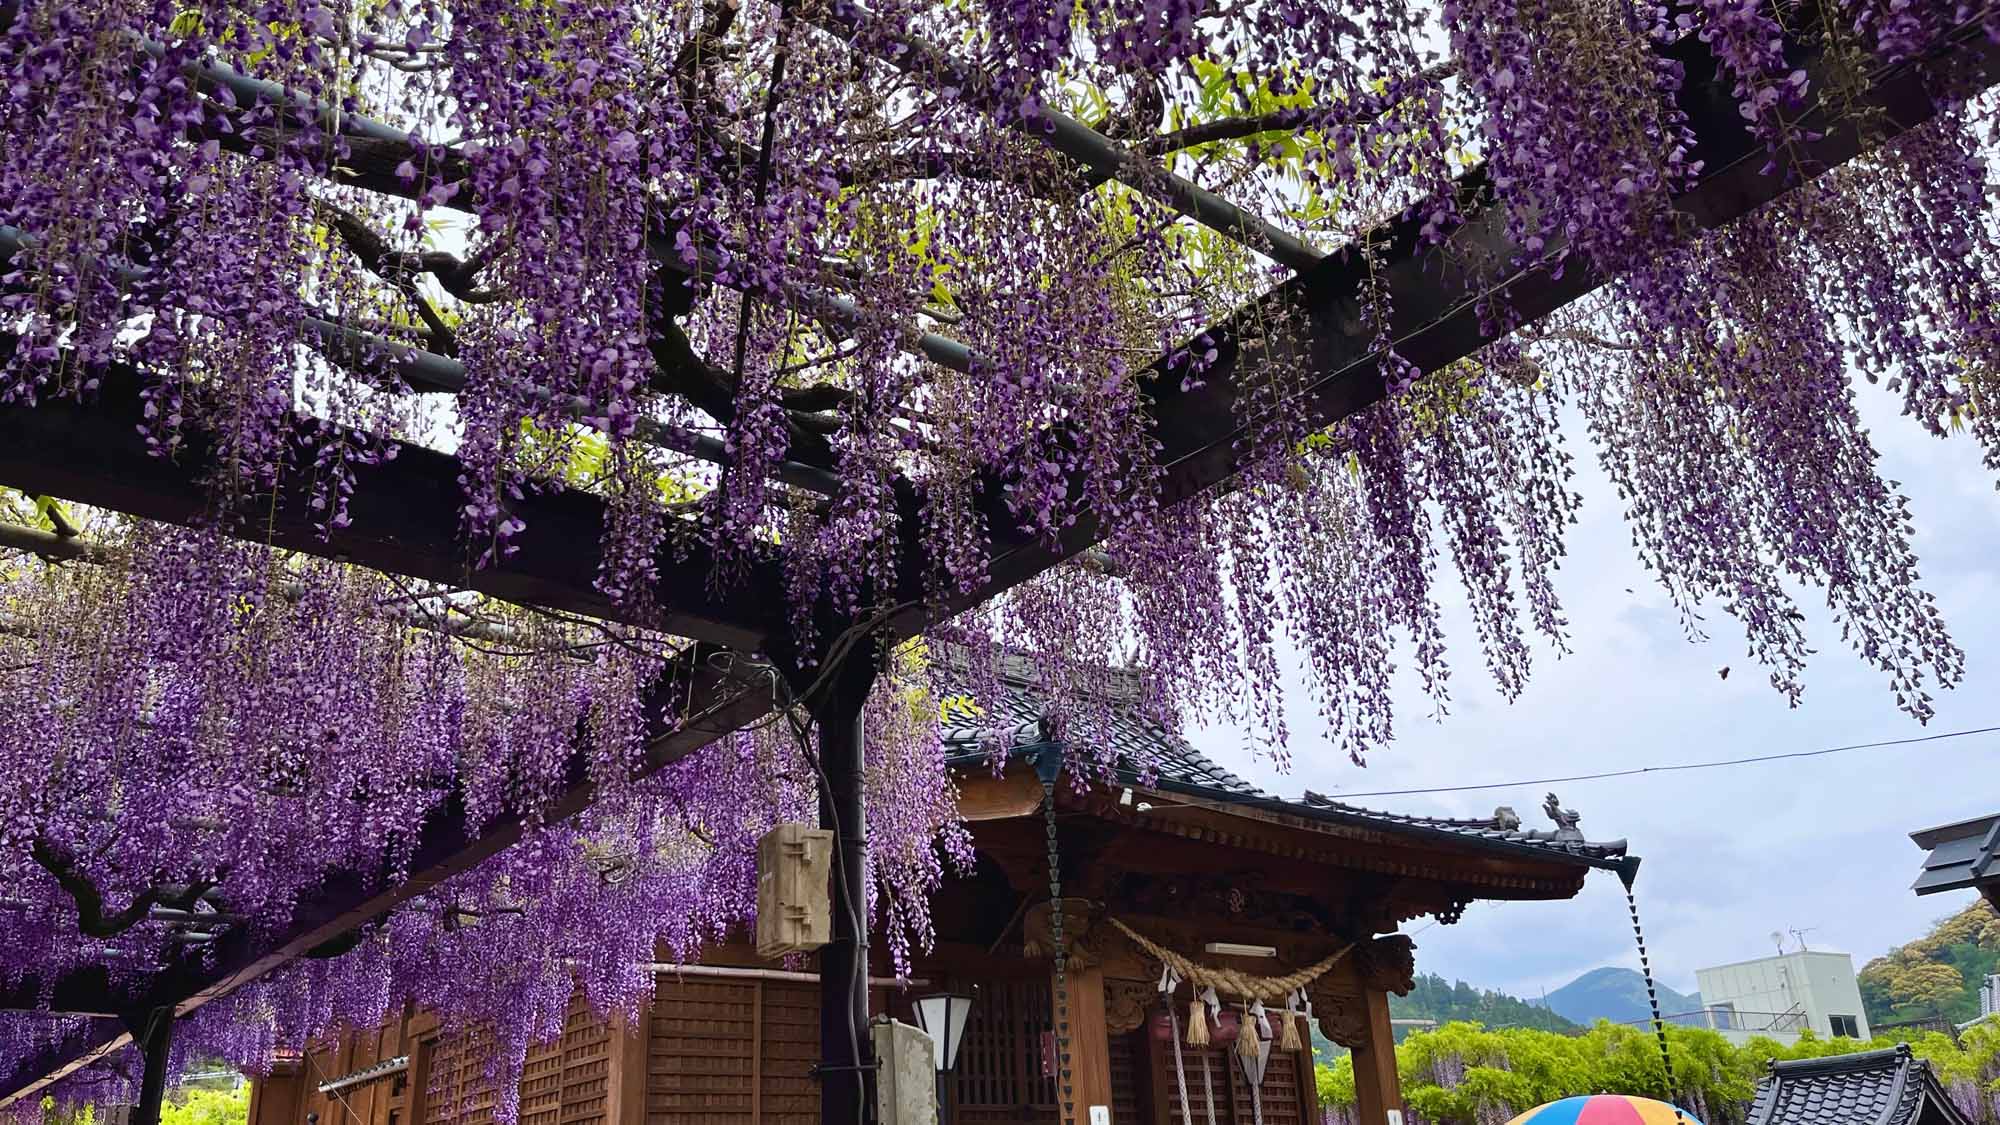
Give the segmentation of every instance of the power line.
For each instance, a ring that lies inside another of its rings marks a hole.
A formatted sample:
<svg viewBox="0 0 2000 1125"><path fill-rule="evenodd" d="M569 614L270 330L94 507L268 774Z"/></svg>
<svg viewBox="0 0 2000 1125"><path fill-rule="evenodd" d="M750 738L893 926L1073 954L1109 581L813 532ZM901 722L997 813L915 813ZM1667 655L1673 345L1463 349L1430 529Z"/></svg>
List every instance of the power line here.
<svg viewBox="0 0 2000 1125"><path fill-rule="evenodd" d="M1810 750L1701 762L1639 767L1569 776L1467 785L1389 790L1335 794L1339 799L1453 793L1548 785L1633 776L1654 773L1689 771L1784 760L1811 758L1852 751L1905 746L1990 733L2000 732L2000 726L1989 726L1904 739L1879 741Z"/></svg>

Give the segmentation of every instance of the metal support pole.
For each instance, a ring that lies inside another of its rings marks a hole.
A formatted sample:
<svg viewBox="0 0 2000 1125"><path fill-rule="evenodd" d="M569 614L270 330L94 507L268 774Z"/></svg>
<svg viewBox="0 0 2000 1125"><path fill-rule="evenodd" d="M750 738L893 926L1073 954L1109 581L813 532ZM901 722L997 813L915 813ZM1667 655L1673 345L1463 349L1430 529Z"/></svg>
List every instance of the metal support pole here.
<svg viewBox="0 0 2000 1125"><path fill-rule="evenodd" d="M159 1125L164 1099L175 1012L174 1006L165 1005L125 1020L142 1052L143 1069L138 1100L130 1116L130 1125Z"/></svg>
<svg viewBox="0 0 2000 1125"><path fill-rule="evenodd" d="M821 776L820 824L836 833L832 904L832 941L820 950L822 1056L820 1068L821 1125L863 1125L873 1119L875 1080L866 979L868 952L865 912L865 804L863 794L865 755L862 709L875 678L872 643L856 644L839 667L831 670L821 694L809 701L817 727Z"/></svg>

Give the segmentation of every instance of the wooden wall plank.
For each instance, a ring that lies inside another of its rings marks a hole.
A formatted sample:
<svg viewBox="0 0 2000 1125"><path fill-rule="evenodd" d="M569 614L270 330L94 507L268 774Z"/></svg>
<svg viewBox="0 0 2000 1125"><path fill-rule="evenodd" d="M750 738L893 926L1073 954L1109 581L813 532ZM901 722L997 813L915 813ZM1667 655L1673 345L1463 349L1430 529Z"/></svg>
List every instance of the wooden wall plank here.
<svg viewBox="0 0 2000 1125"><path fill-rule="evenodd" d="M757 1045L752 1054L751 1095L751 1118L753 1122L762 1122L763 1052L763 1020L764 990L762 981L756 981L754 989L752 1007L752 1042Z"/></svg>
<svg viewBox="0 0 2000 1125"><path fill-rule="evenodd" d="M770 981L762 984L760 1064L760 1101L762 1118L758 1125L818 1125L820 1117L819 1088L812 1072L820 1057L819 992L816 982Z"/></svg>
<svg viewBox="0 0 2000 1125"><path fill-rule="evenodd" d="M1207 1115L1204 1091L1204 1069L1215 1104L1217 1125L1251 1125L1257 1118L1249 1084L1236 1057L1234 1043L1194 1047L1182 1043L1181 1050L1186 1075L1189 1115L1183 1116L1171 1043L1148 1036L1149 1056L1155 1075L1151 1085L1156 1100L1148 1114L1126 1120L1149 1121L1157 1125L1206 1125ZM1310 1069L1301 1070L1299 1054L1274 1049L1268 1059L1264 1080L1258 1090L1264 1125L1317 1125L1317 1112L1308 1113L1300 1076L1310 1082ZM1120 1119L1114 1114L1114 1125L1120 1125Z"/></svg>
<svg viewBox="0 0 2000 1125"><path fill-rule="evenodd" d="M646 1091L646 1125L747 1125L751 1120L751 1060L756 1050L752 1016L756 995L755 986L747 982L697 977L678 979L662 974L650 1020Z"/></svg>

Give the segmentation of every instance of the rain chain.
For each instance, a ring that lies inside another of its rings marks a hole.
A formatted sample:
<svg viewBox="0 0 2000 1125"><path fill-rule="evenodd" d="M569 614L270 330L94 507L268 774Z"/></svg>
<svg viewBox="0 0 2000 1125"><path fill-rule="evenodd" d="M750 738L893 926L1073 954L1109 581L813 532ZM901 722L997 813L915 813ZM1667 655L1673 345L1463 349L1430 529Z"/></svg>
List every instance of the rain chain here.
<svg viewBox="0 0 2000 1125"><path fill-rule="evenodd" d="M1069 1048L1069 1015L1066 973L1067 955L1064 940L1063 917L1054 786L1057 775L1051 770L1042 779L1051 909L1049 924L1054 953L1053 972L1053 1013L1055 1020L1054 1032L1057 1057L1057 1074L1058 1108L1062 1125L1074 1125L1072 1072Z"/></svg>
<svg viewBox="0 0 2000 1125"><path fill-rule="evenodd" d="M1621 874L1651 1010L1652 1024L1657 1038L1667 1085L1668 1100L1679 1109L1678 1083L1674 1072L1666 1029L1659 1005L1656 988L1636 904L1632 881L1629 875L1621 870Z"/></svg>

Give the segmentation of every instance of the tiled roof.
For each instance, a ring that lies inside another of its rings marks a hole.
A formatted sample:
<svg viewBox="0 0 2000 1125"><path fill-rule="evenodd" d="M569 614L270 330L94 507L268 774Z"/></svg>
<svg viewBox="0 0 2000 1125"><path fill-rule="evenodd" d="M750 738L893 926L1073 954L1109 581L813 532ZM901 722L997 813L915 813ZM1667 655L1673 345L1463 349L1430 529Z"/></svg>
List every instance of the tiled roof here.
<svg viewBox="0 0 2000 1125"><path fill-rule="evenodd" d="M1501 809L1487 819L1446 819L1382 812L1342 803L1309 791L1297 799L1270 795L1202 755L1190 743L1145 717L1135 705L1136 679L1122 699L1105 707L1103 724L1128 780L1163 791L1274 811L1326 823L1393 832L1504 851L1570 858L1592 866L1616 868L1630 865L1625 841L1589 842L1572 828L1552 831L1523 829L1511 810ZM967 767L997 752L1032 752L1048 744L1051 732L1043 727L1043 700L1034 688L1034 669L1027 660L1010 654L1002 658L999 698L975 698L979 714L953 712L943 731L950 763Z"/></svg>
<svg viewBox="0 0 2000 1125"><path fill-rule="evenodd" d="M1418 816L1371 810L1335 801L1328 797L1307 790L1301 802L1308 807L1341 813L1377 821L1447 832L1457 835L1538 848L1590 859L1608 859L1623 856L1628 849L1625 839L1590 842L1574 829L1523 829L1512 810L1497 809L1494 817L1479 819L1453 819Z"/></svg>
<svg viewBox="0 0 2000 1125"><path fill-rule="evenodd" d="M1106 709L1106 735L1117 749L1122 763L1134 773L1155 773L1161 782L1202 788L1224 794L1264 797L1269 795L1200 754L1184 740L1171 735L1129 703L1118 702ZM954 715L944 726L946 752L959 762L1000 749L1010 750L1043 744L1043 701L1031 686L1020 662L1009 660L1000 680L1001 693L998 699L977 698L981 715Z"/></svg>
<svg viewBox="0 0 2000 1125"><path fill-rule="evenodd" d="M1970 1125L1969 1121L1950 1101L1926 1061L1915 1058L1906 1043L1893 1048L1825 1058L1772 1063L1770 1074L1761 1082L1745 1125Z"/></svg>
<svg viewBox="0 0 2000 1125"><path fill-rule="evenodd" d="M1961 890L1989 884L2000 885L2000 813L1912 833L1911 838L1920 847L1928 851L1922 870L1912 889L1919 895Z"/></svg>

